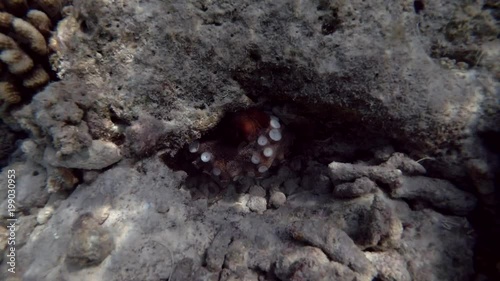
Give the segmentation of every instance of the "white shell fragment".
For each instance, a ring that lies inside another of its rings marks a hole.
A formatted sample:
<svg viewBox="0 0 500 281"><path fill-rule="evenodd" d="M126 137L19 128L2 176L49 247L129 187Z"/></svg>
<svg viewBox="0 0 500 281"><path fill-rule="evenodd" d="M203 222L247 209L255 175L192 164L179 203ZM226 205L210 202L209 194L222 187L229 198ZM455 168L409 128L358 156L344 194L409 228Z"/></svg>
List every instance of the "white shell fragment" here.
<svg viewBox="0 0 500 281"><path fill-rule="evenodd" d="M257 143L261 146L263 146L267 144L268 143L268 139L263 135L262 135L258 137Z"/></svg>
<svg viewBox="0 0 500 281"><path fill-rule="evenodd" d="M212 154L209 152L205 152L201 154L200 158L203 162L207 162L211 161L212 157Z"/></svg>
<svg viewBox="0 0 500 281"><path fill-rule="evenodd" d="M201 144L197 141L192 142L189 146L189 150L191 153L195 153L198 152L200 145Z"/></svg>
<svg viewBox="0 0 500 281"><path fill-rule="evenodd" d="M277 129L273 129L269 131L269 137L274 141L280 141L282 139L282 135L280 131Z"/></svg>
<svg viewBox="0 0 500 281"><path fill-rule="evenodd" d="M219 168L215 167L214 167L212 171L213 175L218 176L221 174L221 170Z"/></svg>
<svg viewBox="0 0 500 281"><path fill-rule="evenodd" d="M278 118L274 116L271 116L270 123L270 125L272 128L279 129L281 126Z"/></svg>
<svg viewBox="0 0 500 281"><path fill-rule="evenodd" d="M265 173L268 169L266 166L262 165L263 166L259 166L258 171L259 172L261 173Z"/></svg>
<svg viewBox="0 0 500 281"><path fill-rule="evenodd" d="M273 150L271 147L266 147L268 148L265 148L263 152L264 156L269 157L271 157L272 156L274 151Z"/></svg>
<svg viewBox="0 0 500 281"><path fill-rule="evenodd" d="M260 162L260 158L258 154L254 153L251 158L251 162L254 164L259 164Z"/></svg>

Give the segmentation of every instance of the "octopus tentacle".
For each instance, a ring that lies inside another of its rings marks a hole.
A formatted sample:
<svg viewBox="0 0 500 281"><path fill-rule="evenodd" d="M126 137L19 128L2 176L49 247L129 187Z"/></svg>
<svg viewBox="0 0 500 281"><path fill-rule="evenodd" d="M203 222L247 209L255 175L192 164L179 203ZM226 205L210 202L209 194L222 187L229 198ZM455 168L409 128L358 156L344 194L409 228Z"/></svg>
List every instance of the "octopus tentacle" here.
<svg viewBox="0 0 500 281"><path fill-rule="evenodd" d="M275 159L282 159L285 152L290 142L286 138L284 127L278 118L258 109L249 109L232 114L229 122L222 124L222 131L226 134L217 134L209 140L200 139L195 141L188 146L189 152L199 156L193 161L194 166L206 173L211 175L219 180L226 181L233 180L243 175L252 176L261 176L269 170L275 161ZM233 138L230 142L227 138Z"/></svg>

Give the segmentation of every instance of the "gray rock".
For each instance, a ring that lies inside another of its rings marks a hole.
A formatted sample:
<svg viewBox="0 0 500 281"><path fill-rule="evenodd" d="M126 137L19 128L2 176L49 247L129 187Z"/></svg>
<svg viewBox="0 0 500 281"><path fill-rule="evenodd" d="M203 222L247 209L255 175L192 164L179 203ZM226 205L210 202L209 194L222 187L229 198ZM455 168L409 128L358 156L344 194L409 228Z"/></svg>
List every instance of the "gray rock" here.
<svg viewBox="0 0 500 281"><path fill-rule="evenodd" d="M472 159L467 162L468 173L469 173L471 177L475 187L478 192L486 197L495 197L491 194L495 192L494 173L491 168L486 161L478 159Z"/></svg>
<svg viewBox="0 0 500 281"><path fill-rule="evenodd" d="M402 223L391 206L389 199L387 199L381 194L377 194L374 198L370 209L365 216L364 220L360 222L360 228L356 236L353 238L357 244L365 248L382 251L399 248L400 246L403 229Z"/></svg>
<svg viewBox="0 0 500 281"><path fill-rule="evenodd" d="M4 257L4 251L7 247L8 243L9 231L6 227L2 226L0 226L0 262L2 262Z"/></svg>
<svg viewBox="0 0 500 281"><path fill-rule="evenodd" d="M366 194L372 193L377 190L377 185L373 181L366 177L362 177L357 179L351 183L345 183L335 186L333 193L334 197L339 198L354 198L362 196Z"/></svg>
<svg viewBox="0 0 500 281"><path fill-rule="evenodd" d="M39 210L37 215L36 218L37 223L41 225L46 223L54 213L54 207L52 206L45 206L45 207Z"/></svg>
<svg viewBox="0 0 500 281"><path fill-rule="evenodd" d="M171 280L194 280L195 272L195 266L193 260L189 258L184 258L176 263L175 267L170 277Z"/></svg>
<svg viewBox="0 0 500 281"><path fill-rule="evenodd" d="M270 198L269 201L270 205L274 208L279 208L285 204L286 200L286 196L283 192L277 191L272 193Z"/></svg>
<svg viewBox="0 0 500 281"><path fill-rule="evenodd" d="M403 257L412 280L455 280L462 281L471 280L474 273L473 260L474 251L473 246L476 242L472 228L466 218L453 216L445 216L429 209L421 211L412 212L403 233L401 247L398 251ZM420 250L425 248L425 252Z"/></svg>
<svg viewBox="0 0 500 281"><path fill-rule="evenodd" d="M410 281L412 280L411 276L406 267L406 262L401 255L394 251L390 251L386 252L366 252L365 255L372 263L378 271L378 278L382 281Z"/></svg>
<svg viewBox="0 0 500 281"><path fill-rule="evenodd" d="M244 176L246 177L241 177L238 181L237 190L238 188L238 193L247 193L251 187L253 187L255 184L255 178L248 176Z"/></svg>
<svg viewBox="0 0 500 281"><path fill-rule="evenodd" d="M250 196L250 197L247 203L247 206L250 210L255 212L261 214L266 211L267 207L267 200L264 198L257 196Z"/></svg>
<svg viewBox="0 0 500 281"><path fill-rule="evenodd" d="M305 171L300 184L303 190L312 190L318 194L326 194L331 193L332 188L332 184L329 176L329 172L328 168L323 165L313 162L308 163L309 167Z"/></svg>
<svg viewBox="0 0 500 281"><path fill-rule="evenodd" d="M83 182L87 184L91 184L92 182L96 180L99 175L99 173L98 171L88 170L83 172Z"/></svg>
<svg viewBox="0 0 500 281"><path fill-rule="evenodd" d="M137 145L135 151L150 151L164 145L167 154L174 154L179 147L216 125L224 113L264 99L272 106L275 101L286 104L273 111L284 122L296 122L299 116L309 121L309 129L319 135L344 134L343 128L349 128L353 138L369 142L387 138L418 157L439 155L432 172L452 174L450 166L458 167L453 175L465 175L464 159L477 158L480 145L476 139L477 132L498 132L498 55L497 28L488 11L482 11L482 1L425 1L426 9L419 14L415 12L412 1L253 1L131 1L125 5L116 5L108 0L74 1L76 12L65 19L53 34L58 47L54 56L61 81L52 83L29 104L13 109L18 129L23 129L42 146L53 147L57 156L71 156L87 150L95 139L120 143L124 135L106 132L110 128L136 124L137 116L151 116L176 128L163 140ZM48 280L167 280L192 280L190 271L208 275L203 269L201 256L209 246L216 229L233 222L250 234L261 231L272 241L268 255L278 256L287 246L275 232L295 219L330 218L356 241L356 233L372 229L365 244L392 247L382 235L394 233L389 225L380 222L393 216L370 195L343 202L307 194L288 199L286 206L264 215L240 212L236 202L222 200L213 205L196 206L177 190L179 178L160 163L149 162L148 170L138 169L129 163L110 169L89 184L79 186L53 216L18 252L24 280L37 280L43 275ZM400 217L405 226L401 251L413 280L467 280L472 273L471 242L463 240L471 229L449 225L460 222L458 218L420 215L412 210ZM104 224L120 244L110 259L89 270L69 271L61 264L71 237L71 225L78 216L92 208L99 208L103 197L110 197L112 209ZM366 177L395 189L401 186L401 174L409 172L400 163L391 167L338 167L330 176L335 184ZM322 280L318 272L336 274L305 258L287 271L297 279ZM193 263L177 278L168 278L175 263L189 257ZM439 63L446 57L468 64L471 70L445 68ZM273 189L297 175L282 173L262 187ZM349 156L334 161L354 161ZM350 270L346 265L333 263L337 267ZM285 111L295 105L302 110ZM363 221L363 217L374 220L374 224ZM350 247L345 256L352 256ZM361 147L351 146L354 152Z"/></svg>
<svg viewBox="0 0 500 281"><path fill-rule="evenodd" d="M384 162L388 160L395 151L393 147L389 145L376 149L374 152L374 158L378 160L378 161L382 161Z"/></svg>
<svg viewBox="0 0 500 281"><path fill-rule="evenodd" d="M445 180L425 177L420 176L410 177L405 176L401 187L392 190L391 195L394 198L401 198L422 201L429 204L435 208L459 215L465 215L475 208L477 200L472 194L461 190L456 187L450 182Z"/></svg>
<svg viewBox="0 0 500 281"><path fill-rule="evenodd" d="M284 191L287 196L291 195L299 189L299 179L297 178L293 178L285 181L283 185L284 187Z"/></svg>
<svg viewBox="0 0 500 281"><path fill-rule="evenodd" d="M60 167L53 167L47 164L46 168L47 174L47 191L50 193L62 192L72 190L79 181L71 169Z"/></svg>
<svg viewBox="0 0 500 281"><path fill-rule="evenodd" d="M246 278L256 280L255 272L273 277L275 267L283 256L291 261L279 271L300 280L301 276L308 280L328 280L333 276L347 278L354 275L358 280L372 280L374 275L361 272L372 272L361 249L393 251L395 247L408 265L407 270L414 280L453 280L460 276L468 276L472 269L473 237L467 238L472 229L464 218L440 215L430 211L413 211L404 201L389 199L379 193L348 200L333 200L329 197L305 192L298 193L287 198L287 204L276 210L258 214L240 209L247 203L222 199L211 205L195 203L179 189L185 177L184 173L173 172L157 158L151 158L131 166L125 164L115 166L102 173L92 183L78 186L56 209L50 220L43 225L35 227L37 219L32 215L28 222L35 228L24 246L16 253L23 264L20 273L25 280L36 280L41 275L54 280L126 280L132 276L140 280L167 280L173 271L189 280L218 280L223 272L229 278ZM98 229L107 229L117 246L101 264L81 270L72 270L77 266L63 262L76 233L72 229L73 223L84 213L92 213ZM298 220L301 225L293 241L285 234L287 227ZM329 263L323 264L320 257L307 250L301 250L305 244L313 246ZM192 261L192 266L187 269L176 271L186 257ZM403 235L397 236L397 223L399 219L405 227ZM5 264L0 264L0 270L6 270ZM229 249L234 241L235 250ZM236 246L242 241L244 247Z"/></svg>
<svg viewBox="0 0 500 281"><path fill-rule="evenodd" d="M286 1L270 3L249 0L239 3L214 3L149 1L138 13L133 5L116 7L106 2L94 0L76 3L75 7L93 30L85 35L76 24L63 24L55 34L66 47L58 51L61 77L76 76L106 93L103 97L117 100L118 116L127 118L145 112L157 118L177 122L195 134L216 124L223 110L245 103L242 95L280 100L293 100L307 108L327 126L349 123L371 134L393 138L420 151L433 151L450 139L457 139L481 112L476 106L497 109L495 102L484 105L477 101L471 106L472 91L470 85L481 87L477 78L465 79L440 66L439 60L450 53L459 58L459 52L446 34L463 34L459 32L442 32L459 22L471 22L474 16L463 13L461 21L452 17L459 5L445 5L439 2L429 7L430 15L417 33L414 27L421 22L421 16L415 12L411 2L369 2L364 1L307 3L292 5ZM492 53L481 43L494 40L494 21L491 16L479 14L486 31L478 35L467 31L463 42L476 42L466 47L468 53ZM495 100L494 87L489 87L482 96ZM174 15L157 21L152 27L151 19L163 13ZM494 75L482 71L476 75L489 79ZM185 140L190 137L182 133L178 137ZM72 14L66 22L77 21ZM136 38L149 38L144 42L138 42ZM454 111L443 109L451 104ZM490 69L494 69L495 63L490 63ZM241 4L247 8L240 11Z"/></svg>
<svg viewBox="0 0 500 281"><path fill-rule="evenodd" d="M266 196L266 190L260 186L258 185L255 185L251 186L248 193L249 193L249 195L265 198Z"/></svg>
<svg viewBox="0 0 500 281"><path fill-rule="evenodd" d="M17 211L22 210L28 210L34 207L43 207L46 203L49 197L46 187L46 183L47 177L45 169L41 166L31 161L14 163L5 168L0 175L0 182L2 186L0 189L2 192L1 198L7 200L8 172L10 170L15 170L15 178L11 178L14 182L16 195L15 198L16 206ZM6 202L1 205L6 207L2 210L2 212L7 210Z"/></svg>
<svg viewBox="0 0 500 281"><path fill-rule="evenodd" d="M91 214L82 214L75 222L72 229L73 233L67 253L66 261L70 264L80 267L85 267L99 264L109 255L114 248L113 238L107 230L98 224Z"/></svg>
<svg viewBox="0 0 500 281"><path fill-rule="evenodd" d="M76 168L89 170L106 168L122 159L120 148L113 143L99 140L93 140L90 146L87 148L74 154L63 156L58 156L56 152L53 148L47 147L44 154L44 160L51 165L57 167Z"/></svg>
<svg viewBox="0 0 500 281"><path fill-rule="evenodd" d="M334 183L342 182L347 181L352 181L362 177L367 177L372 180L376 182L380 182L388 185L392 188L396 188L401 185L401 181L402 171L398 169L392 167L376 166L371 166L360 164L353 164L347 163L333 162L329 164L330 172L330 177Z"/></svg>
<svg viewBox="0 0 500 281"><path fill-rule="evenodd" d="M30 238L30 237L34 231L37 224L36 217L33 215L30 215L26 216L20 216L16 222L17 226L16 235L16 248L18 249L22 247L27 243L29 242Z"/></svg>
<svg viewBox="0 0 500 281"><path fill-rule="evenodd" d="M224 263L224 267L230 270L241 279L246 275L248 269L247 262L248 245L245 241L236 239L229 245L228 250L225 256Z"/></svg>
<svg viewBox="0 0 500 281"><path fill-rule="evenodd" d="M389 159L384 163L381 166L389 167L397 169L399 169L405 174L411 175L420 174L425 174L426 170L421 164L414 160L401 153L393 153Z"/></svg>
<svg viewBox="0 0 500 281"><path fill-rule="evenodd" d="M347 267L335 262L330 262L327 256L319 249L314 247L306 246L291 250L289 250L280 255L276 263L275 274L282 280L321 280L325 281L330 280L335 276L335 280L345 281L360 280L368 280L359 276Z"/></svg>
<svg viewBox="0 0 500 281"><path fill-rule="evenodd" d="M234 233L234 229L230 228L223 228L217 233L206 252L206 266L209 270L214 271L220 271L222 268L224 262L224 258Z"/></svg>
<svg viewBox="0 0 500 281"><path fill-rule="evenodd" d="M151 116L142 116L125 130L126 142L125 147L126 145L129 155L137 157L144 157L151 156L160 147L162 140L164 140L168 132L172 131L173 128L169 127L169 125Z"/></svg>
<svg viewBox="0 0 500 281"><path fill-rule="evenodd" d="M288 230L291 236L297 240L322 249L328 256L332 260L342 264L348 267L355 272L370 278L374 276L376 271L364 254L355 244L351 238L343 231L335 227L327 222L314 220L306 220L308 221L297 222L291 225Z"/></svg>

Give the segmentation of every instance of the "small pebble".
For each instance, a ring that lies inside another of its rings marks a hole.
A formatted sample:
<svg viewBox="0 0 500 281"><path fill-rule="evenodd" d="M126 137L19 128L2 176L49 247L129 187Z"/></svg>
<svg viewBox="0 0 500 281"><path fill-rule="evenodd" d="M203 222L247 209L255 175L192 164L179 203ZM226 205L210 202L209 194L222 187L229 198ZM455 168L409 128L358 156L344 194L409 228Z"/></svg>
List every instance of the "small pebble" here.
<svg viewBox="0 0 500 281"><path fill-rule="evenodd" d="M252 185L254 186L250 187L249 194L253 196L256 196L264 198L266 197L266 190L262 187L258 185Z"/></svg>
<svg viewBox="0 0 500 281"><path fill-rule="evenodd" d="M277 191L273 193L270 198L270 204L272 207L277 209L278 208L284 205L286 201L286 196L283 192Z"/></svg>
<svg viewBox="0 0 500 281"><path fill-rule="evenodd" d="M36 218L38 224L42 225L46 223L51 217L53 215L54 209L52 206L47 206L43 208L39 210L39 211Z"/></svg>
<svg viewBox="0 0 500 281"><path fill-rule="evenodd" d="M262 213L267 210L267 200L264 198L256 196L250 196L250 198L247 203L247 206L251 211L256 212L261 214Z"/></svg>
<svg viewBox="0 0 500 281"><path fill-rule="evenodd" d="M287 195L291 195L292 194L298 189L299 185L298 182L300 181L296 178L291 178L293 179L287 179L284 183L284 189Z"/></svg>

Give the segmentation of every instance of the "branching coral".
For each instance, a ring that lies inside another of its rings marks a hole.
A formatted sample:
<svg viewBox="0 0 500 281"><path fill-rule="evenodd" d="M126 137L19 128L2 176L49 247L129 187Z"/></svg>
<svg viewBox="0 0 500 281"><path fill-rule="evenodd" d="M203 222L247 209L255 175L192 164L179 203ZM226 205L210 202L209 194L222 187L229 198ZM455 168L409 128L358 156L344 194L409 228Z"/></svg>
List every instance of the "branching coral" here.
<svg viewBox="0 0 500 281"><path fill-rule="evenodd" d="M223 181L232 180L244 175L253 176L259 176L267 172L276 160L283 159L285 153L290 143L290 136L287 134L278 118L260 110L256 109L248 109L229 115L221 124L209 137L192 142L188 148L190 153L197 156L193 163L196 167L209 174Z"/></svg>
<svg viewBox="0 0 500 281"><path fill-rule="evenodd" d="M39 0L33 1L19 0L3 1L0 5L0 79L1 85L0 100L7 105L12 104L19 103L27 93L32 93L44 86L49 82L50 78L49 74L50 70L50 66L48 62L48 56L50 52L47 41L54 23L60 18L60 13L62 6L62 0Z"/></svg>

